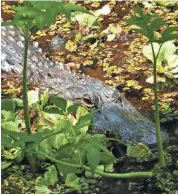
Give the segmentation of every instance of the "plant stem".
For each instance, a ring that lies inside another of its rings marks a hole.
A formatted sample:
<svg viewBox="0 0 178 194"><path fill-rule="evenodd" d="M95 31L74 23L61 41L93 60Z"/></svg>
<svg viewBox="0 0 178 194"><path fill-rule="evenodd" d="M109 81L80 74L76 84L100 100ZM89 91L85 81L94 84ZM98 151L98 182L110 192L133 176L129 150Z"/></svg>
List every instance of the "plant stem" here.
<svg viewBox="0 0 178 194"><path fill-rule="evenodd" d="M26 31L24 34L25 41L24 44L24 59L23 66L24 64L23 71L23 101L24 113L24 117L26 129L27 134L31 135L31 127L30 120L29 111L28 100L28 96L27 91L28 93L27 82L27 59L28 51L29 39L28 34Z"/></svg>
<svg viewBox="0 0 178 194"><path fill-rule="evenodd" d="M148 178L153 177L153 172L137 172L123 173L117 174L119 173L107 173L100 171L96 169L94 173L103 176L101 177L116 178L143 178L141 177ZM37 152L41 155L45 157L54 162L65 165L70 166L76 167L78 168L82 168L88 171L90 171L92 170L88 167L84 165L80 165L74 164L69 163L54 159L55 158L52 158L41 152Z"/></svg>
<svg viewBox="0 0 178 194"><path fill-rule="evenodd" d="M154 100L155 112L155 116L156 132L157 141L158 153L159 163L160 167L165 167L166 165L165 161L163 148L162 141L160 126L160 120L159 111L158 98L158 94L157 90L158 92L157 81L157 65L156 65L158 54L159 56L159 52L156 57L154 50L153 43L154 42L151 42L151 46L153 55L153 63L154 69L153 73L154 79L154 84L153 88L154 92ZM159 50L160 52L160 49Z"/></svg>

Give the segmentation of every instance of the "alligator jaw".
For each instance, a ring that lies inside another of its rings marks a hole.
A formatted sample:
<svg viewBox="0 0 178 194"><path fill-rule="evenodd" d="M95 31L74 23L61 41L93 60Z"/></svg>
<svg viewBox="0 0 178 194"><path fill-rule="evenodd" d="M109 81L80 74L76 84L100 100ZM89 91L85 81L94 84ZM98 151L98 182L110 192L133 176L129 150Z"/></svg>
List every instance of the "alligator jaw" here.
<svg viewBox="0 0 178 194"><path fill-rule="evenodd" d="M127 106L125 106L125 107L119 103L110 103L112 104L107 104L102 107L93 120L95 129L102 130L110 129L112 131L117 135L120 136L124 143L128 142L126 141L131 141L135 144L141 142L147 145L152 145L156 144L156 131L155 124L141 115L135 108L134 106L132 110L132 106L129 102L129 110ZM168 138L167 133L161 132L163 141L166 141Z"/></svg>

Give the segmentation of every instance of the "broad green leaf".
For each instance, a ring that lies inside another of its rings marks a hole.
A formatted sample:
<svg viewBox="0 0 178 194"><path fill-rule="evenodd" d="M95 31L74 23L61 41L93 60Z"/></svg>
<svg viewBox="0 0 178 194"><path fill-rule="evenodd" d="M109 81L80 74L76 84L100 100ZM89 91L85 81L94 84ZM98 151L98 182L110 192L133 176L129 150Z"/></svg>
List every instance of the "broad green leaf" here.
<svg viewBox="0 0 178 194"><path fill-rule="evenodd" d="M71 15L71 11L64 8L64 3L58 2L58 5L56 5L57 11L59 13L64 14L69 21L70 21Z"/></svg>
<svg viewBox="0 0 178 194"><path fill-rule="evenodd" d="M100 155L101 157L100 150L98 148L91 146L92 147L88 147L88 149L86 151L87 160L90 168L91 168L92 173L94 173L95 170L98 165L99 165L100 161Z"/></svg>
<svg viewBox="0 0 178 194"><path fill-rule="evenodd" d="M16 131L16 132L19 131L18 126L16 122L9 121L9 122L2 123L1 126L3 130Z"/></svg>
<svg viewBox="0 0 178 194"><path fill-rule="evenodd" d="M40 11L44 9L47 10L49 9L51 5L55 4L55 2L45 1L31 1L30 3L32 4L34 8L38 9Z"/></svg>
<svg viewBox="0 0 178 194"><path fill-rule="evenodd" d="M12 161L7 161L3 162L2 160L1 165L1 169L3 170L9 167L10 165L11 167Z"/></svg>
<svg viewBox="0 0 178 194"><path fill-rule="evenodd" d="M56 165L61 176L65 176L69 173L80 173L80 169L76 168L78 167L63 164L57 163L56 164ZM65 158L67 159L62 159L60 160L66 163L75 165L79 165L76 160L69 158Z"/></svg>
<svg viewBox="0 0 178 194"><path fill-rule="evenodd" d="M85 171L85 176L89 178L97 178L101 177L101 175L95 174L93 174L93 173L89 171ZM96 169L102 172L104 172L104 165L98 165Z"/></svg>
<svg viewBox="0 0 178 194"><path fill-rule="evenodd" d="M13 98L13 100L16 104L18 107L23 107L23 100L22 100L18 98Z"/></svg>
<svg viewBox="0 0 178 194"><path fill-rule="evenodd" d="M68 142L64 133L60 133L62 134L55 135L55 136L48 139L48 140L54 148L58 149L64 145L68 143Z"/></svg>
<svg viewBox="0 0 178 194"><path fill-rule="evenodd" d="M127 148L127 155L130 157L132 157L139 161L144 161L148 159L150 157L151 153L151 152L147 146L141 143L136 144L138 145L132 146L132 144L130 143L128 143Z"/></svg>
<svg viewBox="0 0 178 194"><path fill-rule="evenodd" d="M51 192L52 191L48 189L48 186L43 177L39 177L36 179L35 188L38 193L39 194L50 194Z"/></svg>
<svg viewBox="0 0 178 194"><path fill-rule="evenodd" d="M178 26L174 26L176 27L167 27L162 33L162 38L164 42L171 40L178 39L178 33L174 33L177 31L178 31Z"/></svg>
<svg viewBox="0 0 178 194"><path fill-rule="evenodd" d="M81 105L79 104L73 104L67 108L67 112L68 114L72 113L78 109Z"/></svg>
<svg viewBox="0 0 178 194"><path fill-rule="evenodd" d="M81 182L80 184L80 179L77 175L73 173L69 173L69 175L68 173L66 177L65 184L66 186L74 188L79 191L81 191L82 187Z"/></svg>
<svg viewBox="0 0 178 194"><path fill-rule="evenodd" d="M38 91L30 90L32 91L28 91L28 104L31 105L38 102L39 100L39 92Z"/></svg>
<svg viewBox="0 0 178 194"><path fill-rule="evenodd" d="M148 59L152 61L153 64L153 55L152 51L151 44L144 46L143 51L144 56L148 58ZM153 47L154 49L155 55L157 55L160 47L161 46L157 43L153 43ZM159 64L161 60L159 59L157 59L157 61ZM160 54L159 55L160 57Z"/></svg>
<svg viewBox="0 0 178 194"><path fill-rule="evenodd" d="M1 113L2 117L1 115L1 122L3 123L4 122L11 121L15 121L15 117L14 113L13 113L9 111L2 110Z"/></svg>
<svg viewBox="0 0 178 194"><path fill-rule="evenodd" d="M49 167L48 170L44 175L44 179L48 186L54 186L57 182L58 180L57 171L54 165L53 165Z"/></svg>
<svg viewBox="0 0 178 194"><path fill-rule="evenodd" d="M80 106L77 110L76 117L78 121L80 117L86 115L88 112L89 111L85 108L81 106L81 108Z"/></svg>
<svg viewBox="0 0 178 194"><path fill-rule="evenodd" d="M13 145L14 140L10 137L9 136L2 133L1 141L1 145L4 145L5 148L12 148L12 143Z"/></svg>
<svg viewBox="0 0 178 194"><path fill-rule="evenodd" d="M43 12L42 12L38 15L36 15L34 19L35 19L35 23L37 27L41 30L45 27L46 23L45 17L45 13Z"/></svg>
<svg viewBox="0 0 178 194"><path fill-rule="evenodd" d="M1 26L14 26L15 24L15 22L13 21L4 21L6 22L1 22Z"/></svg>
<svg viewBox="0 0 178 194"><path fill-rule="evenodd" d="M89 14L93 15L90 11L82 7L75 4L69 3L65 3L63 6L65 7L63 8L71 12L72 11L80 11L80 12Z"/></svg>
<svg viewBox="0 0 178 194"><path fill-rule="evenodd" d="M105 152L101 152L100 161L101 163L105 165L108 164L115 163L116 161L115 157L111 154L113 153L108 154Z"/></svg>
<svg viewBox="0 0 178 194"><path fill-rule="evenodd" d="M54 23L56 20L57 14L58 16L58 12L56 8L56 7L53 6L48 9L47 10L45 14L45 21L48 27L50 27L50 25Z"/></svg>
<svg viewBox="0 0 178 194"><path fill-rule="evenodd" d="M40 100L43 108L45 105L46 105L49 99L49 95L48 90L45 90L43 94L41 95Z"/></svg>
<svg viewBox="0 0 178 194"><path fill-rule="evenodd" d="M86 115L80 117L76 125L75 124L76 128L80 129L86 126L90 126L91 122L91 115L90 114L86 114Z"/></svg>
<svg viewBox="0 0 178 194"><path fill-rule="evenodd" d="M65 99L55 96L51 96L50 99L52 102L64 112L66 112L67 105L67 101Z"/></svg>
<svg viewBox="0 0 178 194"><path fill-rule="evenodd" d="M149 28L150 26L150 30L154 31L158 29L163 25L166 23L162 20L164 19L158 18L156 18L150 23Z"/></svg>
<svg viewBox="0 0 178 194"><path fill-rule="evenodd" d="M1 110L11 111L14 112L15 108L15 104L13 100L11 99L2 99L1 102Z"/></svg>
<svg viewBox="0 0 178 194"><path fill-rule="evenodd" d="M137 13L140 17L141 16L143 15L143 10L140 8L133 8L133 12L134 10L136 14Z"/></svg>
<svg viewBox="0 0 178 194"><path fill-rule="evenodd" d="M71 125L70 121L68 120L60 119L62 120L58 120L55 126L55 130L60 131L63 129L65 130L63 131L67 131L68 129Z"/></svg>
<svg viewBox="0 0 178 194"><path fill-rule="evenodd" d="M164 61L169 59L176 51L176 47L172 41L167 41L169 42L165 42L162 46L159 56L159 60Z"/></svg>
<svg viewBox="0 0 178 194"><path fill-rule="evenodd" d="M17 15L26 15L32 17L37 16L35 15L40 15L42 12L37 9L36 9L32 7L28 8L30 7L24 7L21 6L13 8L13 10L17 11Z"/></svg>
<svg viewBox="0 0 178 194"><path fill-rule="evenodd" d="M64 115L64 112L58 108L56 107L45 107L44 111L51 114L55 114Z"/></svg>

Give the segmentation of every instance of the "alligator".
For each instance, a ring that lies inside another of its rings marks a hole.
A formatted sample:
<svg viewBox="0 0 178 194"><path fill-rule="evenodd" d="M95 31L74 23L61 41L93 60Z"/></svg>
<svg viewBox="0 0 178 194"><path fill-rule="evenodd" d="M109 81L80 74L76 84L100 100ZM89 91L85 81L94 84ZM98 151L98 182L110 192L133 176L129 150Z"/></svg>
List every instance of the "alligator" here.
<svg viewBox="0 0 178 194"><path fill-rule="evenodd" d="M124 142L131 141L135 144L141 142L147 145L152 145L156 143L156 139L155 124L138 112L134 106L124 98L122 94L114 87L105 84L99 80L85 75L79 75L73 72L62 63L53 61L45 57L39 47L37 42L35 42L29 46L28 59L28 74L29 80L40 85L41 90L48 88L49 92L71 101L83 101L92 103L99 110L93 119L93 125L96 130L110 130L121 138ZM21 74L23 69L22 63L24 46L23 43L24 38L23 38L18 30L14 27L10 26L11 27L2 27L1 30L2 42L1 46L2 70L6 72L14 71ZM161 132L164 141L167 139L167 133Z"/></svg>

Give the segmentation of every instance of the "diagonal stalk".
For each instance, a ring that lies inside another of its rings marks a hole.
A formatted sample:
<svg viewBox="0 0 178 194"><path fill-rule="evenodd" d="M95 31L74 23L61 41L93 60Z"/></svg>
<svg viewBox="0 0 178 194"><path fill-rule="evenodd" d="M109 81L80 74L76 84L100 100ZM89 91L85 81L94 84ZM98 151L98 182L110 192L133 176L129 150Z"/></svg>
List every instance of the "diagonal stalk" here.
<svg viewBox="0 0 178 194"><path fill-rule="evenodd" d="M30 135L31 133L31 128L29 112L28 100L28 96L27 91L28 93L27 82L27 65L28 49L29 41L28 32L25 32L24 35L25 40L24 43L24 53L23 70L23 103L24 113L24 117L26 129L27 134Z"/></svg>

